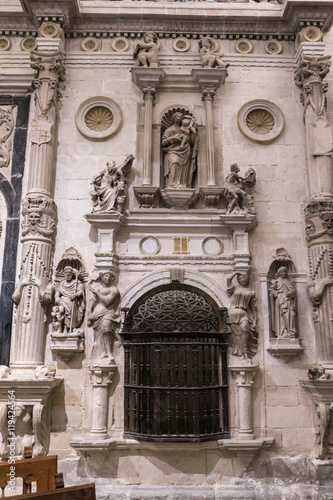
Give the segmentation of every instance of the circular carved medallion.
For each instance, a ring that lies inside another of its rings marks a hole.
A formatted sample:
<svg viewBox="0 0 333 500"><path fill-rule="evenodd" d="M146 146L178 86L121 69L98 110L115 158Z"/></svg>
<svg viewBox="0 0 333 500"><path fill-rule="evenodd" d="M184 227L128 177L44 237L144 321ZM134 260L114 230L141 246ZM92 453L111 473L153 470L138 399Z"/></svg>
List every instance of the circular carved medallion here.
<svg viewBox="0 0 333 500"><path fill-rule="evenodd" d="M178 37L173 40L173 47L175 51L180 52L185 52L189 50L190 48L190 40L184 37Z"/></svg>
<svg viewBox="0 0 333 500"><path fill-rule="evenodd" d="M282 51L282 44L278 41L274 39L269 39L265 44L265 51L270 54L280 54Z"/></svg>
<svg viewBox="0 0 333 500"><path fill-rule="evenodd" d="M20 43L21 49L24 51L28 51L33 50L36 46L36 41L34 37L30 36L27 36L23 38Z"/></svg>
<svg viewBox="0 0 333 500"><path fill-rule="evenodd" d="M309 42L317 42L321 40L323 35L321 31L318 27L314 26L308 26L302 30L302 34L303 34L305 40Z"/></svg>
<svg viewBox="0 0 333 500"><path fill-rule="evenodd" d="M97 131L104 131L108 129L111 125L113 121L113 115L110 109L102 106L97 106L90 109L84 117L85 123L90 130Z"/></svg>
<svg viewBox="0 0 333 500"><path fill-rule="evenodd" d="M104 97L95 97L88 99L81 104L75 118L76 124L79 131L87 137L95 139L103 139L108 137L115 133L122 125L122 112L118 104L110 98Z"/></svg>
<svg viewBox="0 0 333 500"><path fill-rule="evenodd" d="M9 50L9 49L11 46L11 41L8 37L4 36L0 36L0 51L4 51Z"/></svg>
<svg viewBox="0 0 333 500"><path fill-rule="evenodd" d="M119 52L124 52L128 50L130 46L130 42L129 41L126 37L122 36L118 36L120 37L115 37L111 42L111 46L114 51Z"/></svg>
<svg viewBox="0 0 333 500"><path fill-rule="evenodd" d="M241 39L237 41L235 45L236 51L243 54L248 54L252 52L253 50L253 46L252 42L246 39Z"/></svg>
<svg viewBox="0 0 333 500"><path fill-rule="evenodd" d="M147 255L155 255L159 253L160 249L160 243L158 239L152 236L147 236L143 238L142 238L139 243L139 248L141 253Z"/></svg>
<svg viewBox="0 0 333 500"><path fill-rule="evenodd" d="M261 99L255 99L243 105L238 114L237 120L238 126L243 134L250 139L260 142L268 142L273 140L280 135L284 127L284 117L280 108L270 101Z"/></svg>
<svg viewBox="0 0 333 500"><path fill-rule="evenodd" d="M203 254L212 256L221 254L223 247L221 240L215 237L208 237L203 240L202 245Z"/></svg>
<svg viewBox="0 0 333 500"><path fill-rule="evenodd" d="M95 37L85 37L81 42L81 49L87 52L93 52L98 50L100 43Z"/></svg>
<svg viewBox="0 0 333 500"><path fill-rule="evenodd" d="M38 31L38 33L40 37L49 38L54 38L58 36L60 29L60 28L56 23L50 22L44 22L41 26Z"/></svg>

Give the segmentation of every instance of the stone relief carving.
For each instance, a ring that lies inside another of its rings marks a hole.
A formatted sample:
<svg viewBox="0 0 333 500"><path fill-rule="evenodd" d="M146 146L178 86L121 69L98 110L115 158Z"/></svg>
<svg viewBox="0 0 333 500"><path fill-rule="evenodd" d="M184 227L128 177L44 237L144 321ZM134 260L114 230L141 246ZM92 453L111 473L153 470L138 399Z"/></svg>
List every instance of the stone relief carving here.
<svg viewBox="0 0 333 500"><path fill-rule="evenodd" d="M156 33L148 31L143 36L143 42L140 42L137 44L133 54L133 58L135 61L136 66L141 66L146 67L157 68L159 65L159 61L158 54L159 50L158 43L158 38Z"/></svg>
<svg viewBox="0 0 333 500"><path fill-rule="evenodd" d="M272 322L272 331L276 338L295 338L297 334L297 319L296 296L296 289L294 283L290 280L287 267L281 266L277 272L276 277L270 284L270 302Z"/></svg>
<svg viewBox="0 0 333 500"><path fill-rule="evenodd" d="M82 277L77 270L70 266L65 266L64 271L65 278L60 282L55 292L55 305L52 311L52 316L57 319L57 332L60 333L66 334L79 328L83 320L85 309L85 289Z"/></svg>
<svg viewBox="0 0 333 500"><path fill-rule="evenodd" d="M23 216L22 229L22 236L35 236L40 235L49 238L53 240L55 235L56 225L56 206L53 200L47 197L40 195L29 195L22 201L22 212Z"/></svg>
<svg viewBox="0 0 333 500"><path fill-rule="evenodd" d="M258 345L257 319L256 296L255 292L249 288L249 272L236 272L227 278L227 292L231 299L230 306L228 311L230 324L232 332L232 338L231 351L233 355L238 356L245 360L251 358L256 354ZM237 284L234 283L234 277L237 277Z"/></svg>
<svg viewBox="0 0 333 500"><path fill-rule="evenodd" d="M199 42L199 51L201 63L203 67L213 68L217 67L227 69L230 65L222 61L223 54L218 55L214 53L215 45L214 41L208 37L203 37Z"/></svg>
<svg viewBox="0 0 333 500"><path fill-rule="evenodd" d="M333 457L333 442L332 438L333 428L333 404L329 404L322 402L317 402L315 405L315 436L316 454L316 458L320 459L331 458Z"/></svg>
<svg viewBox="0 0 333 500"><path fill-rule="evenodd" d="M10 162L11 156L12 144L12 140L10 139L14 129L14 124L13 107L11 110L2 108L0 108L0 167L8 167Z"/></svg>
<svg viewBox="0 0 333 500"><path fill-rule="evenodd" d="M89 305L88 320L88 326L92 327L94 331L94 343L92 349L91 355L94 360L104 361L113 361L113 344L115 336L115 331L120 322L120 292L112 283L115 278L113 271L107 271L100 274L98 278L90 281L89 288L93 294Z"/></svg>
<svg viewBox="0 0 333 500"><path fill-rule="evenodd" d="M94 188L90 193L93 204L93 212L113 212L123 213L128 190L127 182L126 178L132 166L134 159L134 155L129 155L121 165L117 168L115 160L111 163L107 162L107 168L101 171L98 175L94 176L91 182Z"/></svg>
<svg viewBox="0 0 333 500"><path fill-rule="evenodd" d="M253 198L251 194L251 189L256 185L256 173L253 168L248 169L243 177L239 176L239 172L240 170L237 164L232 164L230 167L230 172L225 180L225 185L224 194L228 201L227 213L243 214L248 213L255 213Z"/></svg>
<svg viewBox="0 0 333 500"><path fill-rule="evenodd" d="M47 117L50 110L56 103L60 96L60 92L58 86L58 81L65 81L65 68L63 62L63 55L60 51L56 54L46 55L36 50L31 50L31 67L38 72L38 76L33 81L35 101L38 105L42 117ZM45 84L47 84L47 92L45 92Z"/></svg>
<svg viewBox="0 0 333 500"><path fill-rule="evenodd" d="M167 126L162 137L162 147L164 154L164 173L167 187L179 189L180 188L191 188L194 173L197 167L197 131L194 117L189 114L185 114L179 110L166 118Z"/></svg>

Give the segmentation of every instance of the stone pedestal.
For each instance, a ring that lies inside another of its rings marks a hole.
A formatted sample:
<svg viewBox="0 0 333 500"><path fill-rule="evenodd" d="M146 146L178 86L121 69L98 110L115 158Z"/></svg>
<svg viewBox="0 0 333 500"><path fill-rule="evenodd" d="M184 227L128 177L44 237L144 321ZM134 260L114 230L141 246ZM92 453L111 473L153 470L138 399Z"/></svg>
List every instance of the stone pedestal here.
<svg viewBox="0 0 333 500"><path fill-rule="evenodd" d="M96 439L103 439L108 437L107 423L108 421L108 391L109 387L112 383L113 378L117 370L117 366L114 364L107 365L99 364L89 365L89 369L93 390L93 399L92 403L93 419L92 429L91 429L90 434Z"/></svg>

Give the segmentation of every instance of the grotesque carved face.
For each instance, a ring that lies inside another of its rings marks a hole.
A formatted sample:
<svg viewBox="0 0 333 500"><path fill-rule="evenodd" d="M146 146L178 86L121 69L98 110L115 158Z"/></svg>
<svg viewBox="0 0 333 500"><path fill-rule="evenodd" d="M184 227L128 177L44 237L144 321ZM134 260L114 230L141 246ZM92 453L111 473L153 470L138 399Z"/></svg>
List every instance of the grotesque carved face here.
<svg viewBox="0 0 333 500"><path fill-rule="evenodd" d="M28 219L30 224L34 226L35 225L39 223L41 218L41 214L39 211L35 210L28 212Z"/></svg>

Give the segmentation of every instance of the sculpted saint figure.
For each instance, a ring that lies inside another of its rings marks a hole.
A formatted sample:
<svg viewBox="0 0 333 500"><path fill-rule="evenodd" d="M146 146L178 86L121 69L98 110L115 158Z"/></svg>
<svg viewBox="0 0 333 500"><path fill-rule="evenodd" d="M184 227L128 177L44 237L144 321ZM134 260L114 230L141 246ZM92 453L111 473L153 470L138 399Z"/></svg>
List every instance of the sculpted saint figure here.
<svg viewBox="0 0 333 500"><path fill-rule="evenodd" d="M227 278L227 294L231 297L231 301L228 313L233 336L232 355L239 356L243 359L251 358L257 353L258 335L256 328L257 319L256 298L255 292L248 287L249 283L249 274L246 272L236 272ZM233 281L237 276L237 284L235 285Z"/></svg>
<svg viewBox="0 0 333 500"><path fill-rule="evenodd" d="M273 332L277 338L295 338L297 334L296 321L297 314L296 307L296 289L294 283L289 279L287 267L282 266L277 270L276 278L271 282L270 287L271 308L272 314L272 328Z"/></svg>
<svg viewBox="0 0 333 500"><path fill-rule="evenodd" d="M116 277L111 270L100 274L99 278L90 282L89 287L92 293L92 298L89 306L88 321L88 325L94 329L94 342L92 350L92 357L95 359L106 358L113 359L112 349L115 330L120 322L120 292L112 283Z"/></svg>
<svg viewBox="0 0 333 500"><path fill-rule="evenodd" d="M85 306L85 294L84 283L78 279L77 272L70 266L65 266L64 271L65 279L60 282L55 293L55 306L53 310L57 309L57 314L59 323L57 332L66 334L73 331L73 329L78 328L81 324L84 316Z"/></svg>
<svg viewBox="0 0 333 500"><path fill-rule="evenodd" d="M143 36L143 42L139 42L136 47L133 54L133 58L136 62L136 65L146 67L158 67L159 60L158 59L158 46L157 44L158 38L155 32L146 32Z"/></svg>
<svg viewBox="0 0 333 500"><path fill-rule="evenodd" d="M90 193L93 204L93 212L105 212L116 211L122 213L123 211L128 190L126 177L130 170L134 159L133 155L129 155L120 167L116 167L115 161L109 162L107 164L107 168L94 177L91 182L94 188Z"/></svg>
<svg viewBox="0 0 333 500"><path fill-rule="evenodd" d="M253 202L250 192L250 189L256 184L256 174L253 168L248 169L248 170L243 177L239 176L240 169L236 163L230 166L230 172L225 180L225 195L228 201L227 213L254 213Z"/></svg>
<svg viewBox="0 0 333 500"><path fill-rule="evenodd" d="M167 187L178 188L191 188L193 175L196 169L197 147L197 133L193 117L177 111L173 114L172 118L173 124L165 130L162 139L162 146L164 153L164 174L166 178Z"/></svg>
<svg viewBox="0 0 333 500"><path fill-rule="evenodd" d="M225 64L222 60L223 54L218 55L213 53L214 45L214 41L209 37L205 37L199 40L199 52L202 66L210 68L220 67L225 69L229 67L229 64Z"/></svg>

